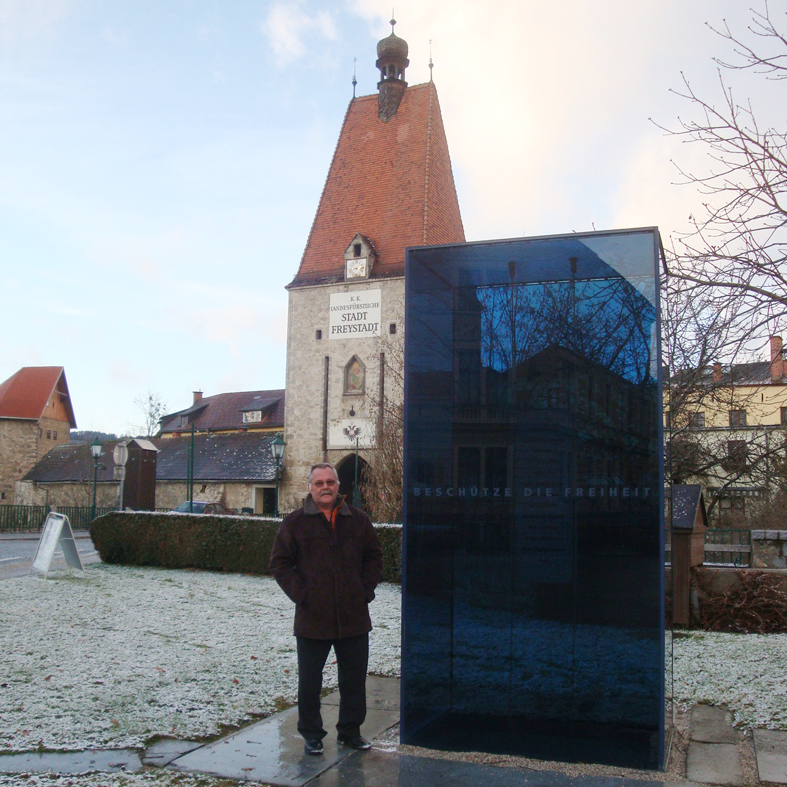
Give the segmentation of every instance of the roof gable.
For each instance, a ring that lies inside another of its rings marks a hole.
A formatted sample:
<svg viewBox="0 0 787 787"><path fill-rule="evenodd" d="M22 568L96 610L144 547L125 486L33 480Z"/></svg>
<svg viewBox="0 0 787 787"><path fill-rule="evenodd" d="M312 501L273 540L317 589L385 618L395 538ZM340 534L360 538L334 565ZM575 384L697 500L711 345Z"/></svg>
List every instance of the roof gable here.
<svg viewBox="0 0 787 787"><path fill-rule="evenodd" d="M407 88L396 114L385 123L378 116L378 98L376 94L354 99L350 102L299 269L290 287L340 279L344 272L344 254L349 240L360 232L368 239L378 255L372 278L404 275L405 248L411 246L459 243L465 240L444 128L435 86L432 82Z"/></svg>
<svg viewBox="0 0 787 787"><path fill-rule="evenodd" d="M272 390L233 392L204 397L190 407L163 417L162 422L161 434L190 431L192 422L196 431L238 430L252 428L283 428L284 416L285 392L281 389ZM261 421L252 422L244 421L243 412L251 412L257 410L262 411ZM181 425L181 416L193 416L186 419L189 423Z"/></svg>
<svg viewBox="0 0 787 787"><path fill-rule="evenodd" d="M66 411L70 427L75 428L76 424L65 375L64 368L59 367L23 367L0 385L0 418L38 420L46 414L45 409L55 390L60 396L60 400Z"/></svg>

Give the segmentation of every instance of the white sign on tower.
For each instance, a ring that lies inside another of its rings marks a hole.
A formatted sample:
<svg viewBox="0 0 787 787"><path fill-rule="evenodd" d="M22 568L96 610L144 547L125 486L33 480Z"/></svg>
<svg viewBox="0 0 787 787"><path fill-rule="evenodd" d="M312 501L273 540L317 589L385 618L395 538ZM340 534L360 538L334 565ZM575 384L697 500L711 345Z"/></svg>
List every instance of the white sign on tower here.
<svg viewBox="0 0 787 787"><path fill-rule="evenodd" d="M381 290L352 291L343 293L335 293L330 295L330 316L329 320L330 332L330 339L362 338L381 335L380 329L381 313Z"/></svg>

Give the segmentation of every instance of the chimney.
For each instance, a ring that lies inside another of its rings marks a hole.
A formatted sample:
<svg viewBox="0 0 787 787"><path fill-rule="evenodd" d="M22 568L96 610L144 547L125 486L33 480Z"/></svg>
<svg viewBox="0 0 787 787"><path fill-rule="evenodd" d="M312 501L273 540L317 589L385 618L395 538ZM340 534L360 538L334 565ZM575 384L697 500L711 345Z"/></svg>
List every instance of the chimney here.
<svg viewBox="0 0 787 787"><path fill-rule="evenodd" d="M202 391L194 391L193 394L193 404L195 404L200 401L203 397L203 395Z"/></svg>
<svg viewBox="0 0 787 787"><path fill-rule="evenodd" d="M784 361L782 349L783 345L781 336L770 336L770 374L772 383L780 383L784 374Z"/></svg>
<svg viewBox="0 0 787 787"><path fill-rule="evenodd" d="M716 383L720 382L722 378L722 366L720 362L715 362L713 365L713 381Z"/></svg>

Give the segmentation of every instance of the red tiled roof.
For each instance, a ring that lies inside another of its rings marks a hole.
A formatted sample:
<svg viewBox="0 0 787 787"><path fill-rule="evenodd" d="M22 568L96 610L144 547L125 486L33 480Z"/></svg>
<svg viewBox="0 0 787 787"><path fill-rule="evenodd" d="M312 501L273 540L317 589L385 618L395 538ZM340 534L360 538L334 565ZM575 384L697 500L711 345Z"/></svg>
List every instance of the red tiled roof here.
<svg viewBox="0 0 787 787"><path fill-rule="evenodd" d="M179 416L194 413L193 422L196 431L207 431L234 430L262 428L283 428L284 420L285 390L282 389L223 393L203 398L184 410L163 416L160 434L183 432L190 432L191 420L187 426L179 426ZM243 412L256 409L262 410L262 420L258 422L243 423Z"/></svg>
<svg viewBox="0 0 787 787"><path fill-rule="evenodd" d="M456 243L465 241L446 137L435 86L432 82L407 88L396 114L387 122L382 122L377 115L378 94L353 99L350 103L299 269L290 287L344 276L343 255L357 231L370 238L379 256L371 277L399 275L404 274L404 250L409 246Z"/></svg>
<svg viewBox="0 0 787 787"><path fill-rule="evenodd" d="M61 401L68 413L70 426L75 429L76 425L63 367L23 367L0 385L0 418L8 418L37 420L45 414L45 408L53 392L57 388L62 397Z"/></svg>

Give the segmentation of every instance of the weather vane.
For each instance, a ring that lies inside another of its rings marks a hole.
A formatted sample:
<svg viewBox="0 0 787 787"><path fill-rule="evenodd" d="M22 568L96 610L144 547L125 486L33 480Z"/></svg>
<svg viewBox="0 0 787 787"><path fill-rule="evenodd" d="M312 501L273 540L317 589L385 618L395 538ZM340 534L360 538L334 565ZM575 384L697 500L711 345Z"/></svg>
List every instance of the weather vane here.
<svg viewBox="0 0 787 787"><path fill-rule="evenodd" d="M353 61L354 64L353 69L353 76L352 80L353 92L353 98L357 97L356 96L356 87L357 83L356 74L356 62L357 58L354 58Z"/></svg>
<svg viewBox="0 0 787 787"><path fill-rule="evenodd" d="M434 81L433 80L432 75L433 66L432 53L432 41L430 38L429 43L429 61L428 65L430 70L430 82Z"/></svg>

